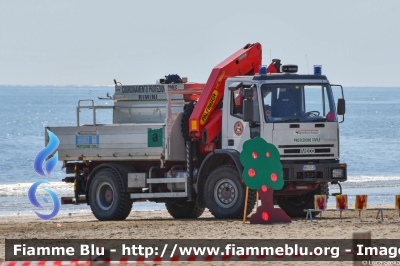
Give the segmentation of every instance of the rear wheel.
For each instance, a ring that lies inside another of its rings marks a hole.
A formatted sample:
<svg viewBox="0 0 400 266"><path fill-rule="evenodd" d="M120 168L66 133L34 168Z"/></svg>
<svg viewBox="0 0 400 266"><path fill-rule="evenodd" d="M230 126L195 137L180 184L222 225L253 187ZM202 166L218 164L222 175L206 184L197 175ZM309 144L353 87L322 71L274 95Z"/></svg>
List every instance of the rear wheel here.
<svg viewBox="0 0 400 266"><path fill-rule="evenodd" d="M123 185L117 173L113 169L107 168L101 170L95 175L90 187L89 196L91 209L95 217L99 220L124 220L129 214L132 208L132 202L129 197L129 193L124 192Z"/></svg>
<svg viewBox="0 0 400 266"><path fill-rule="evenodd" d="M303 209L314 209L314 195L329 195L329 186L327 182L322 182L317 189L300 196L294 197L283 197L278 199L278 203L279 207L285 211L290 217L304 217L306 214ZM315 212L311 213L315 216L320 213L319 212Z"/></svg>
<svg viewBox="0 0 400 266"><path fill-rule="evenodd" d="M201 216L205 209L206 208L201 208L197 206L197 201L189 202L185 199L182 200L174 203L166 203L165 205L167 210L171 216L177 219L192 218L197 218Z"/></svg>
<svg viewBox="0 0 400 266"><path fill-rule="evenodd" d="M224 165L215 169L208 177L205 184L204 195L206 204L211 213L218 219L238 219L243 217L245 197L245 185L241 181L238 171L233 165ZM256 190L249 190L249 195L246 215L250 214L255 205L256 195Z"/></svg>

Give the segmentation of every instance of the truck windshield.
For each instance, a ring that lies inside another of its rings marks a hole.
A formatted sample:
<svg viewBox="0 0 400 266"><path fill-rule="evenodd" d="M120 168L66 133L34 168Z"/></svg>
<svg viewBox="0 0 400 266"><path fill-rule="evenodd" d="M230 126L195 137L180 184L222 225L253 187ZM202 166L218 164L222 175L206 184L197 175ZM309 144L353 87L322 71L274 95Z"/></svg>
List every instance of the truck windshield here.
<svg viewBox="0 0 400 266"><path fill-rule="evenodd" d="M336 122L337 120L335 106L331 89L328 84L265 84L261 86L261 90L264 107L264 113L266 122L316 122Z"/></svg>

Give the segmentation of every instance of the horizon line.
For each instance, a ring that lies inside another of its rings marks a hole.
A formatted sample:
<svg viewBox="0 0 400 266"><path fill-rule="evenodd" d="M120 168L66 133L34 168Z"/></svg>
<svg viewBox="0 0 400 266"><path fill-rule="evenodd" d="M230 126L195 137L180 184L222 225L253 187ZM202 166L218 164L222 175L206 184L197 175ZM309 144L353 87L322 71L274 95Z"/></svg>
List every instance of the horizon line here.
<svg viewBox="0 0 400 266"><path fill-rule="evenodd" d="M115 85L114 84L110 85L101 85L97 84L93 85L79 85L75 84L59 85L20 85L0 84L0 87L115 87ZM342 85L343 87L350 88L400 88L400 86L374 86L358 85L354 85L350 86L346 85ZM150 85L148 84L126 84L129 85Z"/></svg>
<svg viewBox="0 0 400 266"><path fill-rule="evenodd" d="M113 87L116 85L78 85L74 84L60 85L16 85L4 84L0 84L0 87Z"/></svg>

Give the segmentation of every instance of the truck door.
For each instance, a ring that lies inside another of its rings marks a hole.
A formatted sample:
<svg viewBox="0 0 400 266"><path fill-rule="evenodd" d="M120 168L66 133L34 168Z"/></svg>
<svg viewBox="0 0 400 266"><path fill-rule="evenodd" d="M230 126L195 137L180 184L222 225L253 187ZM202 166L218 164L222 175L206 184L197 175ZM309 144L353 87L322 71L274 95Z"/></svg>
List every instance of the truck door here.
<svg viewBox="0 0 400 266"><path fill-rule="evenodd" d="M229 102L229 113L227 116L227 120L226 135L227 140L228 148L237 150L241 152L243 144L246 140L250 139L252 130L252 134L256 134L255 131L259 131L259 127L250 129L248 122L243 122L243 98L242 94L243 88L253 87L253 102L254 108L253 113L255 117L255 122L259 122L259 112L258 101L257 88L255 84L254 85L249 83L250 84L244 84L244 87L241 88L234 91L230 91Z"/></svg>

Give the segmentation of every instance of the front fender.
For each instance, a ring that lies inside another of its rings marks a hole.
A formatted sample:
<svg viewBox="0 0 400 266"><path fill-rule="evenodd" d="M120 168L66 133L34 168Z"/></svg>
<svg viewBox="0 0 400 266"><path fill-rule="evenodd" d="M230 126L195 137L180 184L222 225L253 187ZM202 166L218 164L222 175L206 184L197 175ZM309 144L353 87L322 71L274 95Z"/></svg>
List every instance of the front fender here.
<svg viewBox="0 0 400 266"><path fill-rule="evenodd" d="M230 164L235 166L239 173L240 178L242 175L243 167L240 161L240 154L238 151L231 149L217 149L207 155L200 167L196 184L195 189L196 187L197 196L196 200L199 207L205 207L204 194L204 186L207 178L212 171L218 167L224 165Z"/></svg>
<svg viewBox="0 0 400 266"><path fill-rule="evenodd" d="M132 172L136 172L134 168L130 166L125 164L111 163L104 163L97 166L93 169L88 177L88 179L85 188L85 193L88 205L90 204L89 199L89 191L90 185L95 175L101 170L106 168L110 168L114 170L118 175L123 185L124 192L127 192L127 179L128 173Z"/></svg>

